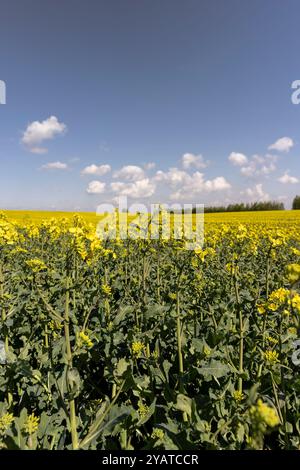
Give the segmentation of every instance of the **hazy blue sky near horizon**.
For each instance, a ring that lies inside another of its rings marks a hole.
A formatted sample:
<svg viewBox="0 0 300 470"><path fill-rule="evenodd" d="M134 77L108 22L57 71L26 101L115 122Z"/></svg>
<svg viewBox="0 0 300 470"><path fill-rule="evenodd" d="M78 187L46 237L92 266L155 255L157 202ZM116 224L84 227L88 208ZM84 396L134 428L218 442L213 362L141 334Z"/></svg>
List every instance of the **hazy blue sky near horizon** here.
<svg viewBox="0 0 300 470"><path fill-rule="evenodd" d="M128 195L131 201L143 203L173 201L212 204L269 199L279 199L289 206L292 197L300 191L300 106L291 103L291 83L300 78L299 39L300 2L295 0L97 0L0 0L0 80L5 81L7 90L6 104L0 106L0 207L24 209L94 210L98 203L112 200L119 195Z"/></svg>

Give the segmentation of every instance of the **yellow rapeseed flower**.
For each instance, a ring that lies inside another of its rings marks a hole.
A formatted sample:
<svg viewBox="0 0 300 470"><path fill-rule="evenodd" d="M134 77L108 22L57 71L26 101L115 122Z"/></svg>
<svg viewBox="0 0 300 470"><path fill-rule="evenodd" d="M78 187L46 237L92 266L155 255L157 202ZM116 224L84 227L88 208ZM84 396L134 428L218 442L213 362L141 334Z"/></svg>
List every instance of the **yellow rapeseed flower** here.
<svg viewBox="0 0 300 470"><path fill-rule="evenodd" d="M287 266L288 279L292 282L296 282L300 280L300 264L291 264Z"/></svg>
<svg viewBox="0 0 300 470"><path fill-rule="evenodd" d="M272 311L276 311L288 301L290 293L290 291L284 288L279 288L271 293L269 296L267 305L268 309Z"/></svg>
<svg viewBox="0 0 300 470"><path fill-rule="evenodd" d="M112 294L112 290L110 286L107 284L103 284L101 287L102 292L107 296L110 296Z"/></svg>
<svg viewBox="0 0 300 470"><path fill-rule="evenodd" d="M262 314L266 313L266 309L265 304L257 304L257 309L258 313Z"/></svg>
<svg viewBox="0 0 300 470"><path fill-rule="evenodd" d="M78 336L78 340L77 342L80 347L82 346L86 346L87 348L91 348L93 347L93 343L87 334L82 331L81 331Z"/></svg>
<svg viewBox="0 0 300 470"><path fill-rule="evenodd" d="M235 400L235 401L239 402L243 400L244 396L243 392L239 391L240 390L235 390L232 395Z"/></svg>
<svg viewBox="0 0 300 470"><path fill-rule="evenodd" d="M140 341L137 341L133 342L131 347L132 353L135 357L139 358L144 350L145 349L145 345Z"/></svg>
<svg viewBox="0 0 300 470"><path fill-rule="evenodd" d="M138 411L140 418L145 418L148 414L150 410L149 407L141 402L139 402L138 405Z"/></svg>
<svg viewBox="0 0 300 470"><path fill-rule="evenodd" d="M205 357L209 357L211 354L211 350L208 346L204 346L203 352L205 356Z"/></svg>
<svg viewBox="0 0 300 470"><path fill-rule="evenodd" d="M156 439L163 440L165 434L163 430L158 428L154 428L152 432L151 437L152 439Z"/></svg>
<svg viewBox="0 0 300 470"><path fill-rule="evenodd" d="M268 363L273 364L279 362L279 356L277 352L272 350L268 350L264 352L264 358Z"/></svg>
<svg viewBox="0 0 300 470"><path fill-rule="evenodd" d="M278 342L278 340L270 336L266 336L266 340L270 343L273 344L277 344Z"/></svg>
<svg viewBox="0 0 300 470"><path fill-rule="evenodd" d="M0 433L3 433L10 427L14 420L14 417L12 413L5 413L0 419Z"/></svg>
<svg viewBox="0 0 300 470"><path fill-rule="evenodd" d="M252 418L256 423L257 424L264 424L270 427L274 427L278 425L280 422L278 415L275 409L266 404L260 399L259 398L256 405L252 406L250 410L250 414Z"/></svg>
<svg viewBox="0 0 300 470"><path fill-rule="evenodd" d="M40 419L33 414L35 413L32 413L32 414L28 416L26 421L24 425L24 429L26 433L30 435L35 433L38 429L38 427Z"/></svg>
<svg viewBox="0 0 300 470"><path fill-rule="evenodd" d="M292 307L299 315L300 313L300 295L297 293L292 297L291 302Z"/></svg>
<svg viewBox="0 0 300 470"><path fill-rule="evenodd" d="M45 263L41 260L37 258L36 258L26 261L27 266L29 266L34 273L36 273L44 270L48 268L47 267Z"/></svg>

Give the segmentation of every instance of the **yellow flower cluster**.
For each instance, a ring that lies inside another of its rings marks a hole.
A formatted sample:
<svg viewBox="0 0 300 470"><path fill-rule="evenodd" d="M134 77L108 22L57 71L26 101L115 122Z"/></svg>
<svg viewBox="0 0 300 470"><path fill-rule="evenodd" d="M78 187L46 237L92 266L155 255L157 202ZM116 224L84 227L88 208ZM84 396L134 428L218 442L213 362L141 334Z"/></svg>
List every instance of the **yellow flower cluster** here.
<svg viewBox="0 0 300 470"><path fill-rule="evenodd" d="M110 296L112 292L112 290L110 286L106 284L103 284L101 288L102 292L107 296Z"/></svg>
<svg viewBox="0 0 300 470"><path fill-rule="evenodd" d="M215 249L209 247L205 249L200 248L194 249L195 253L202 262L204 262L205 258L208 256L214 256L216 253Z"/></svg>
<svg viewBox="0 0 300 470"><path fill-rule="evenodd" d="M232 395L235 401L239 402L243 400L244 396L243 392L239 391L240 390L235 390Z"/></svg>
<svg viewBox="0 0 300 470"><path fill-rule="evenodd" d="M145 350L145 345L140 341L136 341L134 342L133 342L131 347L133 356L136 356L134 357L139 358L144 350Z"/></svg>
<svg viewBox="0 0 300 470"><path fill-rule="evenodd" d="M290 291L284 288L279 288L271 293L268 298L267 302L258 303L257 305L257 309L260 314L265 314L268 310L274 312L278 311L280 307L281 307L288 303L290 296Z"/></svg>
<svg viewBox="0 0 300 470"><path fill-rule="evenodd" d="M279 362L279 356L277 352L272 350L268 350L264 352L264 357L265 361L271 364L273 364Z"/></svg>
<svg viewBox="0 0 300 470"><path fill-rule="evenodd" d="M288 300L289 296L289 292L288 290L283 288L279 288L279 289L271 293L268 299L268 301L267 308L272 311L276 311L281 306L285 304Z"/></svg>
<svg viewBox="0 0 300 470"><path fill-rule="evenodd" d="M207 346L205 345L203 349L203 354L206 356L204 357L209 357L211 354L211 349Z"/></svg>
<svg viewBox="0 0 300 470"><path fill-rule="evenodd" d="M92 348L93 347L93 343L87 334L82 331L77 335L77 343L79 347L80 347L84 346L88 348Z"/></svg>
<svg viewBox="0 0 300 470"><path fill-rule="evenodd" d="M290 282L294 283L300 280L300 264L291 264L287 266L287 268L288 278Z"/></svg>
<svg viewBox="0 0 300 470"><path fill-rule="evenodd" d="M11 223L7 221L6 217L1 213L0 214L0 245L13 245L18 239L18 233L15 226Z"/></svg>
<svg viewBox="0 0 300 470"><path fill-rule="evenodd" d="M294 293L290 302L292 307L296 312L296 313L300 314L300 295L298 293Z"/></svg>
<svg viewBox="0 0 300 470"><path fill-rule="evenodd" d="M254 404L250 409L250 415L252 418L255 424L262 424L271 427L271 428L277 426L280 422L278 415L275 409L266 404L265 404L260 398L255 406Z"/></svg>
<svg viewBox="0 0 300 470"><path fill-rule="evenodd" d="M175 293L169 293L168 296L171 300L176 300L177 298L177 294Z"/></svg>
<svg viewBox="0 0 300 470"><path fill-rule="evenodd" d="M287 234L282 230L277 230L272 234L268 234L268 238L270 243L271 243L271 248L276 248L285 245L287 240Z"/></svg>
<svg viewBox="0 0 300 470"><path fill-rule="evenodd" d="M32 413L32 414L28 416L26 421L24 425L24 429L26 433L30 435L35 433L38 429L40 419L33 414L35 413Z"/></svg>
<svg viewBox="0 0 300 470"><path fill-rule="evenodd" d="M44 270L48 268L47 267L43 261L39 259L35 258L27 261L26 260L26 265L30 267L33 272L36 273Z"/></svg>
<svg viewBox="0 0 300 470"><path fill-rule="evenodd" d="M225 267L226 271L232 275L236 275L239 271L239 267L234 263L227 263Z"/></svg>
<svg viewBox="0 0 300 470"><path fill-rule="evenodd" d="M4 433L10 427L14 420L14 417L12 413L5 413L0 419L0 433Z"/></svg>
<svg viewBox="0 0 300 470"><path fill-rule="evenodd" d="M159 440L163 440L165 435L164 431L163 430L158 428L154 428L151 435L151 438L157 440L155 439Z"/></svg>
<svg viewBox="0 0 300 470"><path fill-rule="evenodd" d="M277 344L278 342L278 340L277 339L272 337L268 335L267 334L266 339L267 341L272 344Z"/></svg>
<svg viewBox="0 0 300 470"><path fill-rule="evenodd" d="M140 417L141 418L145 418L148 414L150 410L149 407L141 402L139 402L138 405L138 413Z"/></svg>

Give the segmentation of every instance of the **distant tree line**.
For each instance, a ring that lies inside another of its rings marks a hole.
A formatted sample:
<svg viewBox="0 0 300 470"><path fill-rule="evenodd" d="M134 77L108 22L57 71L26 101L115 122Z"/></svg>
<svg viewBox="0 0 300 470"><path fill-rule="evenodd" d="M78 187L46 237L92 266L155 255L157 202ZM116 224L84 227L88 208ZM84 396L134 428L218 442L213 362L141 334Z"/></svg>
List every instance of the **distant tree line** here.
<svg viewBox="0 0 300 470"><path fill-rule="evenodd" d="M259 211L263 211L284 210L285 208L283 202L271 201L262 201L264 202L242 203L231 204L227 206L208 207L204 206L204 212L207 213L232 212L236 212ZM193 208L193 213L195 213L197 209Z"/></svg>
<svg viewBox="0 0 300 470"><path fill-rule="evenodd" d="M299 210L300 208L300 196L297 195L294 199L293 202L292 209L295 210Z"/></svg>

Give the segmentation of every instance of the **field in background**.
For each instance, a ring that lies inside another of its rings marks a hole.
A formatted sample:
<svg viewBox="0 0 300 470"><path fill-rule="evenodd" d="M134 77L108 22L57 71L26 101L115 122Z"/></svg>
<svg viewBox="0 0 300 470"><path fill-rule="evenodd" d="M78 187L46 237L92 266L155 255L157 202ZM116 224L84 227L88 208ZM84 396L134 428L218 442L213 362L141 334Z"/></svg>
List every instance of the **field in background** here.
<svg viewBox="0 0 300 470"><path fill-rule="evenodd" d="M279 223L285 225L293 224L296 222L300 222L300 211L284 210L286 211L248 212L219 213L205 214L205 221L207 224L214 223L254 223L275 225ZM15 221L21 225L25 225L33 223L37 223L38 224L45 220L53 218L58 219L71 218L75 215L78 215L83 218L86 223L96 224L102 217L97 215L93 212L73 212L41 211L12 211L0 210L0 212L5 213L8 218Z"/></svg>
<svg viewBox="0 0 300 470"><path fill-rule="evenodd" d="M45 211L7 211L2 211L9 219L21 224L21 225L31 223L40 223L44 220L53 218L57 219L70 218L79 213L71 212ZM78 214L88 223L96 223L99 218L94 212L83 212Z"/></svg>

